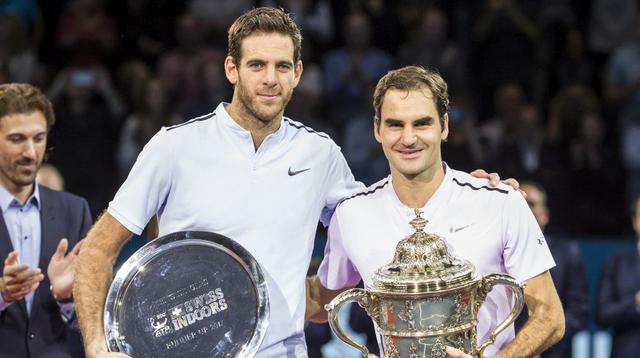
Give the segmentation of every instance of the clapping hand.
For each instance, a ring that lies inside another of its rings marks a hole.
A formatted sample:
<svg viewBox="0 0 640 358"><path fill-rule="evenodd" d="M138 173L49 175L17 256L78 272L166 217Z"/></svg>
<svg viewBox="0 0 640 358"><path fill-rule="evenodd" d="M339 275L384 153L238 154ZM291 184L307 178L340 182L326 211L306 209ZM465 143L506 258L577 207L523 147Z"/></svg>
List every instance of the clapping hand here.
<svg viewBox="0 0 640 358"><path fill-rule="evenodd" d="M75 266L78 254L83 241L78 242L69 253L65 255L68 248L68 240L64 237L59 243L56 250L52 256L47 269L47 273L51 284L51 290L57 300L61 301L72 298L73 285L75 276Z"/></svg>
<svg viewBox="0 0 640 358"><path fill-rule="evenodd" d="M39 268L32 269L26 264L18 264L18 251L12 251L7 257L4 262L4 266L0 283L0 293L4 301L7 303L23 299L26 295L36 290L40 283L44 278L44 276Z"/></svg>

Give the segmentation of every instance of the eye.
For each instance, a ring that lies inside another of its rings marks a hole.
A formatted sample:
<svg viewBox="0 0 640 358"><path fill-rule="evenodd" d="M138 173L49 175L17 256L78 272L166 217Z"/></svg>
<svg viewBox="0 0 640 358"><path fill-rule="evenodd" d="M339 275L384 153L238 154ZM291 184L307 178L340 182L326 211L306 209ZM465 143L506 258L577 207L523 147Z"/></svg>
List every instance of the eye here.
<svg viewBox="0 0 640 358"><path fill-rule="evenodd" d="M278 65L278 69L282 72L287 72L291 70L292 69L292 65L287 63L283 63L285 64L280 64Z"/></svg>
<svg viewBox="0 0 640 358"><path fill-rule="evenodd" d="M263 64L259 62L250 62L249 64L248 62L248 67L253 70L260 70L263 66Z"/></svg>
<svg viewBox="0 0 640 358"><path fill-rule="evenodd" d="M22 136L12 135L8 137L7 136L8 141L15 144L21 143L24 139Z"/></svg>

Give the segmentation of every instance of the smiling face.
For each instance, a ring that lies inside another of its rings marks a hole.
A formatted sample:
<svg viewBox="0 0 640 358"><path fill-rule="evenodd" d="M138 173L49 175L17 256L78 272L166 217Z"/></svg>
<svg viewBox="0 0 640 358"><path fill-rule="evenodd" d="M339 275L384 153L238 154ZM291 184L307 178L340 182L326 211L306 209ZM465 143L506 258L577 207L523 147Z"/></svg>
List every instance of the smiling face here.
<svg viewBox="0 0 640 358"><path fill-rule="evenodd" d="M26 190L30 190L35 181L37 171L42 163L46 147L47 137L47 124L44 115L38 111L25 114L21 113L8 115L0 118L0 184L13 194Z"/></svg>
<svg viewBox="0 0 640 358"><path fill-rule="evenodd" d="M280 119L286 105L289 101L302 73L302 65L300 61L294 64L294 46L291 37L278 33L257 33L247 37L242 41L240 63L236 63L234 57L228 56L225 61L225 72L228 79L235 87L230 111L234 111L245 120L257 120L265 125L269 125L275 120Z"/></svg>
<svg viewBox="0 0 640 358"><path fill-rule="evenodd" d="M377 141L382 144L383 151L389 162L392 175L401 175L411 179L424 175L430 178L441 165L441 142L448 136L448 118L445 113L442 126L431 91L425 87L417 89L406 90L390 89L384 94L380 111L380 121L374 123L374 134Z"/></svg>

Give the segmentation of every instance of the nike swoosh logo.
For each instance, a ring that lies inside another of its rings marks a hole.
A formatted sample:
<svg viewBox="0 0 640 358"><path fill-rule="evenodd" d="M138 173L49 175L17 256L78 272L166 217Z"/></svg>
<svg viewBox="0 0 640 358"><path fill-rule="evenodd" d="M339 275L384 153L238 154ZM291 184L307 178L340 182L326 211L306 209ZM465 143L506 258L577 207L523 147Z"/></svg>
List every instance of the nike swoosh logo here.
<svg viewBox="0 0 640 358"><path fill-rule="evenodd" d="M288 175L290 176L294 176L304 172L310 170L310 168L307 168L300 170L295 171L291 169L291 166L288 170Z"/></svg>
<svg viewBox="0 0 640 358"><path fill-rule="evenodd" d="M452 233L456 233L472 225L473 224L469 224L460 227L454 228L455 227L451 226L449 232Z"/></svg>

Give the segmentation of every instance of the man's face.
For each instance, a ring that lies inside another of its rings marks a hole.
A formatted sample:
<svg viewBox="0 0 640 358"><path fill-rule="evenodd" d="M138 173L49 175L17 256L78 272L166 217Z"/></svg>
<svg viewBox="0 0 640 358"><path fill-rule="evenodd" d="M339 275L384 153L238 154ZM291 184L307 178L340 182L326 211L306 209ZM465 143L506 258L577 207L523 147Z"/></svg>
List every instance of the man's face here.
<svg viewBox="0 0 640 358"><path fill-rule="evenodd" d="M293 41L289 36L277 33L258 33L243 39L241 47L241 59L239 64L229 57L225 60L225 72L230 82L235 85L234 94L234 101L238 100L242 110L253 117L263 122L268 123L282 116L285 107L289 101L302 73L302 62L294 63L294 50Z"/></svg>
<svg viewBox="0 0 640 358"><path fill-rule="evenodd" d="M526 193L526 200L530 207L533 214L541 229L544 230L549 220L549 214L544 193L543 193L534 186L525 184L524 184L519 188Z"/></svg>
<svg viewBox="0 0 640 358"><path fill-rule="evenodd" d="M13 114L0 118L0 184L10 191L17 190L21 187L33 185L38 169L42 162L46 148L47 136L47 124L44 116L39 110L28 114Z"/></svg>
<svg viewBox="0 0 640 358"><path fill-rule="evenodd" d="M444 129L440 122L431 91L426 88L411 90L401 90L389 89L384 96L380 112L380 124L375 123L374 134L377 141L382 144L383 151L389 162L392 173L396 172L411 179L422 174L429 175L429 171L441 165L441 142L448 136L448 116L444 115Z"/></svg>

